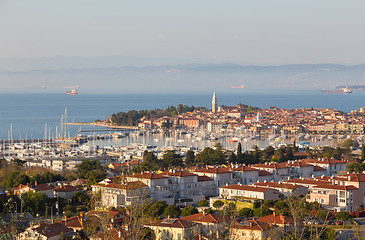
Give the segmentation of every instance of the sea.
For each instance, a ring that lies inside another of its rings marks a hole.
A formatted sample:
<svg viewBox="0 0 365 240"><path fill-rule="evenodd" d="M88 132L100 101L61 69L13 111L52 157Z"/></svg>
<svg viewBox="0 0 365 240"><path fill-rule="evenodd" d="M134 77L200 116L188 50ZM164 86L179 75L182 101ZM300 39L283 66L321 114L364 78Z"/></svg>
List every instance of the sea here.
<svg viewBox="0 0 365 240"><path fill-rule="evenodd" d="M199 106L210 108L213 93L189 94L184 93L178 94L113 94L109 95L87 94L70 95L62 94L0 94L0 140L16 139L39 139L51 137L52 138L56 136L56 132L60 132L61 126L61 119L67 115L67 122L89 122L97 119L104 120L113 113L124 112L131 110L149 110L157 108L166 108L169 106L176 106L180 104ZM217 90L218 105L236 105L240 103L262 108L268 108L271 106L275 106L279 108L332 108L346 112L357 110L361 107L365 107L365 91L355 91L350 94L343 94L329 93L325 94L320 91L250 91L246 90L232 93L221 93ZM90 126L72 126L70 124L67 128L67 136L74 136L78 134L78 130L90 129Z"/></svg>

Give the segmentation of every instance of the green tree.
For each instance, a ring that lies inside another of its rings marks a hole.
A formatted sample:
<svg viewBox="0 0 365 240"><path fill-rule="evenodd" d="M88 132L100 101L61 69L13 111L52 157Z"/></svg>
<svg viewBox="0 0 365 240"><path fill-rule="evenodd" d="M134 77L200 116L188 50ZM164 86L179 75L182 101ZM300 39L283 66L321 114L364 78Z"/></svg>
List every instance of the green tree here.
<svg viewBox="0 0 365 240"><path fill-rule="evenodd" d="M22 194L22 199L24 202L24 209L25 209L29 212L33 213L34 214L40 214L45 212L45 205L48 201L48 198L45 193L39 192L35 192L29 191L27 192Z"/></svg>
<svg viewBox="0 0 365 240"><path fill-rule="evenodd" d="M351 218L351 216L349 212L345 211L340 211L342 212L337 213L335 217L337 217L335 218L344 222L350 220Z"/></svg>
<svg viewBox="0 0 365 240"><path fill-rule="evenodd" d="M76 165L76 172L79 178L83 179L87 179L92 183L98 182L105 178L105 173L102 166L100 164L98 160L82 160L82 163L78 165Z"/></svg>
<svg viewBox="0 0 365 240"><path fill-rule="evenodd" d="M186 166L190 166L194 165L195 161L195 155L194 151L190 150L188 150L186 154L185 163Z"/></svg>
<svg viewBox="0 0 365 240"><path fill-rule="evenodd" d="M186 216L192 215L198 213L198 211L195 207L191 206L190 206L183 208L183 209L181 213L181 215L185 217Z"/></svg>
<svg viewBox="0 0 365 240"><path fill-rule="evenodd" d="M180 208L174 205L168 205L164 210L164 216L166 217L170 216L169 217L175 218L180 217L178 216L182 213L181 212Z"/></svg>
<svg viewBox="0 0 365 240"><path fill-rule="evenodd" d="M266 216L272 214L272 211L267 207L262 206L258 208L256 208L253 210L253 214L257 217L261 217Z"/></svg>
<svg viewBox="0 0 365 240"><path fill-rule="evenodd" d="M242 147L240 142L239 141L237 148L237 159L239 162L242 161L243 157L242 152Z"/></svg>
<svg viewBox="0 0 365 240"><path fill-rule="evenodd" d="M162 157L161 162L162 164L159 166L163 169L168 168L178 167L182 167L183 165L182 157L180 155L176 154L175 150L168 150L166 151L165 151Z"/></svg>
<svg viewBox="0 0 365 240"><path fill-rule="evenodd" d="M164 201L159 201L153 202L149 204L145 207L144 212L145 214L151 217L155 217L155 218L160 216L163 215L165 208L168 206L166 202Z"/></svg>
<svg viewBox="0 0 365 240"><path fill-rule="evenodd" d="M216 200L213 204L213 207L216 208L221 208L224 204L224 202L220 200Z"/></svg>
<svg viewBox="0 0 365 240"><path fill-rule="evenodd" d="M209 202L205 199L203 199L199 201L198 200L198 204L197 202L198 207L208 207L209 206Z"/></svg>
<svg viewBox="0 0 365 240"><path fill-rule="evenodd" d="M253 212L252 209L248 208L243 208L239 210L238 214L241 218L242 217L246 218L251 217L253 216Z"/></svg>

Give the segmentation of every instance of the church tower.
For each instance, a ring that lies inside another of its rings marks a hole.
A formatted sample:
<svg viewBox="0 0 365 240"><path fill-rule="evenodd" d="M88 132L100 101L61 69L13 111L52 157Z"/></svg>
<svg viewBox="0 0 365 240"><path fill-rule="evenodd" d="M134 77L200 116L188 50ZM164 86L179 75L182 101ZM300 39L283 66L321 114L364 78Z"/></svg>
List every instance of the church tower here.
<svg viewBox="0 0 365 240"><path fill-rule="evenodd" d="M217 112L217 100L216 93L214 92L212 100L212 112L215 113Z"/></svg>

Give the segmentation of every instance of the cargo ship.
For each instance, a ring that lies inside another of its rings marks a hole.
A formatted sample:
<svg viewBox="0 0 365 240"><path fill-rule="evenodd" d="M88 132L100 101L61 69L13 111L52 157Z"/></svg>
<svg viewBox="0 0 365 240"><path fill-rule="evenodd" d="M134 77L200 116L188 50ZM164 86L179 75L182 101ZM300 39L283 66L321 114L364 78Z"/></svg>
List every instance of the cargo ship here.
<svg viewBox="0 0 365 240"><path fill-rule="evenodd" d="M71 91L67 91L66 94L73 95L77 95L78 94L77 89L72 89Z"/></svg>
<svg viewBox="0 0 365 240"><path fill-rule="evenodd" d="M328 90L322 90L322 93L346 93L344 94L352 93L351 88L350 90L347 86L346 88L344 88L341 90L332 90L334 91Z"/></svg>
<svg viewBox="0 0 365 240"><path fill-rule="evenodd" d="M231 88L244 88L244 85L239 85L241 86L231 86Z"/></svg>

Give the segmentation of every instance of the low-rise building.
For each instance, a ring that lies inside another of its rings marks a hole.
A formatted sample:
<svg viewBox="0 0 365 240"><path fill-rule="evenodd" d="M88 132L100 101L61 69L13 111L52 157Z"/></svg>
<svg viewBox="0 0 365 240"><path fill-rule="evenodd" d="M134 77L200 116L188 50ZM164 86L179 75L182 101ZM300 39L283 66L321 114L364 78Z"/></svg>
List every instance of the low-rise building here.
<svg viewBox="0 0 365 240"><path fill-rule="evenodd" d="M191 221L181 219L171 218L165 218L167 219L158 220L157 222L153 222L148 224L145 224L145 226L150 228L154 231L156 238L156 240L168 240L166 239L172 240L193 239L195 233L199 232L199 225Z"/></svg>
<svg viewBox="0 0 365 240"><path fill-rule="evenodd" d="M254 186L250 186L239 184L235 184L219 188L219 195L220 197L229 199L236 198L254 201L255 200L274 200L278 199L281 195L278 190L266 187L261 187L253 185Z"/></svg>

